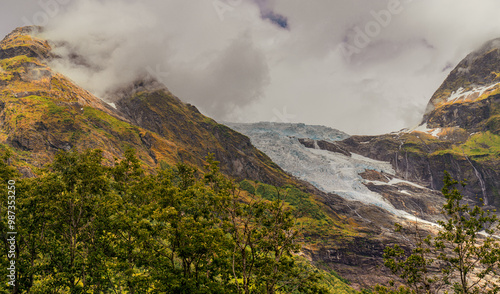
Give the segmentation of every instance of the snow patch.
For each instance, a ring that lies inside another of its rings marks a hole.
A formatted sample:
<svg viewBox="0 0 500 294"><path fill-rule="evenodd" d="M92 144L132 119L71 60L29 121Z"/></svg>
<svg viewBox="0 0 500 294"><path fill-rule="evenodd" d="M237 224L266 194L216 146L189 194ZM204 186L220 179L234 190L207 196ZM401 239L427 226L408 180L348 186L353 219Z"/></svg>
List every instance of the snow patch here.
<svg viewBox="0 0 500 294"><path fill-rule="evenodd" d="M367 183L368 183L380 186L382 185L387 186L393 186L401 183L410 185L418 188L421 189L427 190L428 188L422 186L412 182L399 179L395 178L392 178L388 183L380 181L372 180L365 180L362 182ZM406 191L404 190L403 190L399 192Z"/></svg>
<svg viewBox="0 0 500 294"><path fill-rule="evenodd" d="M393 185L401 183L407 184L421 189L427 190L428 188L422 186L409 181L399 179L395 178L394 178L387 184L392 185Z"/></svg>
<svg viewBox="0 0 500 294"><path fill-rule="evenodd" d="M442 132L442 129L440 128L436 128L438 129L434 129L430 134L435 137L438 137L438 134Z"/></svg>
<svg viewBox="0 0 500 294"><path fill-rule="evenodd" d="M116 109L117 109L117 108L115 104L115 103L106 102L107 104Z"/></svg>
<svg viewBox="0 0 500 294"><path fill-rule="evenodd" d="M491 85L474 88L471 90L467 91L462 87L455 91L447 98L447 102L454 102L470 100L474 100L482 96L485 92L494 88L497 84L493 84Z"/></svg>
<svg viewBox="0 0 500 294"><path fill-rule="evenodd" d="M427 122L416 127L410 129L406 132L410 133L414 131L416 131L430 134L431 135L434 137L439 138L439 134L442 132L442 128L438 128L430 129L427 127Z"/></svg>

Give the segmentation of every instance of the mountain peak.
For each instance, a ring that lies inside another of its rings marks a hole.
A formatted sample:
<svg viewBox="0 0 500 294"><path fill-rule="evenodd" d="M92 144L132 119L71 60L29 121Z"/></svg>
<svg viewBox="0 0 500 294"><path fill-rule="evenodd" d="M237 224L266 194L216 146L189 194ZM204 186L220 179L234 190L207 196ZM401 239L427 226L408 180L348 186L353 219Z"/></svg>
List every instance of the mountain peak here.
<svg viewBox="0 0 500 294"><path fill-rule="evenodd" d="M134 82L114 90L111 92L106 93L106 100L113 101L111 102L116 102L120 100L125 98L129 98L134 96L141 92L154 92L159 91L164 92L167 96L172 94L164 84L151 77L145 77L147 78L138 79Z"/></svg>
<svg viewBox="0 0 500 294"><path fill-rule="evenodd" d="M471 102L484 98L499 88L498 83L500 83L500 37L489 41L479 48L466 56L451 72L439 88L433 95L428 105L426 113L428 114L434 110L445 105L454 103Z"/></svg>
<svg viewBox="0 0 500 294"><path fill-rule="evenodd" d="M37 37L37 35L43 31L43 27L33 26L29 26L25 27L21 27L16 29L5 37L0 43L0 59L12 58L18 56L26 55L28 57L33 58L46 59L50 57L51 47L47 41Z"/></svg>

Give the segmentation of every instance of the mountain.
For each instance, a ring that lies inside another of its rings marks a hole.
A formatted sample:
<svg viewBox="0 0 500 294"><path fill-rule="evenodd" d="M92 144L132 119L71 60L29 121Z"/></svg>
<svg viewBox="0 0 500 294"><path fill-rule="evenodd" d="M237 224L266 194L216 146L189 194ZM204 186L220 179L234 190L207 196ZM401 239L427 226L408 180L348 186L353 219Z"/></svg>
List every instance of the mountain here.
<svg viewBox="0 0 500 294"><path fill-rule="evenodd" d="M315 262L328 264L354 283L366 286L384 281L381 254L385 245L396 242L409 245L407 240L402 240L393 232L394 222L408 224L418 220L423 230L432 230L436 220L441 219L440 210L444 200L439 192L405 180L397 174L390 162L371 159L356 153L356 150L347 151L343 143L351 137L343 132L322 126L314 126L302 124L261 122L252 124L226 123L230 127L250 137L252 144L264 152L283 169L300 179L311 183L323 193L320 198L323 203L340 215L348 217L358 229L357 235L347 239L345 235L332 240L328 231L323 231L320 244L307 244L304 248Z"/></svg>
<svg viewBox="0 0 500 294"><path fill-rule="evenodd" d="M344 148L371 158L390 162L398 175L407 180L414 181L429 188L437 190L441 188L444 170L449 171L454 178L467 179L466 193L470 202L477 203L481 197L487 205L500 207L500 53L500 38L485 43L482 47L466 56L451 72L431 98L421 124L417 127L379 136L352 136L339 144Z"/></svg>
<svg viewBox="0 0 500 294"><path fill-rule="evenodd" d="M244 124L226 123L230 127L249 136L255 145L286 171L299 178L309 182L328 195L339 195L348 206L354 203L363 203L364 207L376 207L384 211L378 215L355 209L358 218L371 225L372 233L386 230L391 222L419 218L419 223L429 231L433 231L432 223L441 218L440 210L444 200L440 192L445 170L457 179L468 179L468 184L465 188L466 200L471 204L478 204L483 200L487 207L500 207L500 99L500 39L494 39L470 54L459 63L431 98L421 124L412 128L377 136L350 136L337 130L316 126L270 123ZM339 263L325 255L319 256L312 253L313 257L331 264L343 274L355 280L345 262ZM339 252L332 248L332 244L324 244L324 252ZM376 239L393 242L375 234ZM381 215L389 221L385 224L380 220Z"/></svg>
<svg viewBox="0 0 500 294"><path fill-rule="evenodd" d="M407 242L393 233L394 223L411 223L413 214L429 221L435 220L439 197L428 197L429 190L405 181L389 163L375 161L351 151L344 143L353 137L328 127L263 123L249 126L231 124L223 125L200 113L195 106L183 102L164 85L147 76L112 92L107 103L51 68L51 62L59 58L52 49L58 45L43 39L43 29L35 27L18 28L0 42L0 149L12 152L11 164L27 177L34 177L44 172L40 169L50 162L58 150L80 150L98 148L102 150L107 164L112 164L114 158L121 158L127 149L134 148L145 169L151 171L158 167L163 168L182 162L194 165L201 170L209 153L213 153L223 172L248 189L247 193L258 193L263 197L271 197L277 186L287 191L286 203L295 211L300 232L302 255L325 270L334 270L350 281L353 288L360 289L388 280L388 270L383 268L382 252L386 244ZM248 186L256 185L256 192Z"/></svg>
<svg viewBox="0 0 500 294"><path fill-rule="evenodd" d="M338 195L322 191L310 184L286 172L261 151L254 147L248 137L203 115L192 105L183 102L169 91L165 86L150 78L143 78L112 93L113 103L107 103L51 68L51 61L60 58L52 50L56 45L42 38L44 29L37 27L23 27L15 30L0 42L0 149L11 153L10 164L16 168L26 177L35 177L43 174L42 168L51 162L58 150L82 150L98 148L102 150L106 164L113 164L114 158L122 158L127 149L135 149L143 167L149 171L174 165L179 162L191 164L201 170L209 153L213 153L220 164L221 171L242 184L254 184L262 197L279 187L291 194L286 203L296 211L301 232L301 242L304 246L302 253L316 264L322 262L323 269L334 269L351 279L353 287L359 288L366 287L382 280L376 267L382 264L382 251L386 243L397 240L380 227L391 227L397 219L375 206L353 201L349 202ZM325 141L345 138L347 134L332 132L325 128L316 128L312 138ZM365 214L380 220L377 224L366 221ZM365 264L372 264L373 268L359 268Z"/></svg>
<svg viewBox="0 0 500 294"><path fill-rule="evenodd" d="M0 42L0 149L11 151L11 162L25 177L34 177L44 172L40 169L51 161L58 150L80 150L98 148L102 150L107 164L123 156L127 149L135 149L143 167L149 171L183 162L191 164L201 170L209 153L213 153L220 164L221 171L236 181L248 193L273 198L272 192L279 186L287 192L286 202L294 211L300 231L300 240L303 245L302 255L323 269L334 270L351 281L353 287L359 289L389 280L388 271L383 268L382 253L386 244L403 243L408 249L412 245L402 237L395 235L392 228L396 222L410 224L418 218L423 226L438 219L442 198L436 190L440 188L444 169L449 170L455 178L469 178L468 194L471 202L479 194L490 204L498 206L499 144L497 128L498 103L495 85L488 89L497 78L481 72L481 60L496 60L496 55L488 55L493 45L472 55L467 64L467 69L452 73L431 100L422 125L417 128L379 136L352 136L331 128L298 124L261 123L257 124L220 124L199 112L195 106L183 102L164 85L148 77L142 78L111 93L112 101L105 102L52 68L50 62L59 58L52 49L57 45L43 39L43 28L26 27L15 30ZM472 80L465 72L478 79L468 85L465 81Z"/></svg>
<svg viewBox="0 0 500 294"><path fill-rule="evenodd" d="M415 215L424 218L432 219L441 202L432 200L427 194L434 194L431 190L414 183L409 182L397 177L396 172L389 162L374 160L358 154L349 152L336 143L351 137L340 131L320 126L310 126L302 124L274 123L240 124L229 123L227 125L251 138L253 144L270 156L270 158L285 170L295 176L312 184L319 189L327 193L334 193L349 201L358 201L368 205L373 205L383 209L390 213L400 217L414 219ZM402 205L402 201L396 201L397 197L386 197L386 193L381 192L380 188L374 193L372 186L382 186L396 188L391 194L399 194L400 198L406 198L406 204ZM407 201L412 198L421 205Z"/></svg>
<svg viewBox="0 0 500 294"><path fill-rule="evenodd" d="M184 103L176 97L164 86L151 79L144 79L115 92L115 104L108 104L49 67L52 59L60 58L51 52L52 44L38 37L41 27L24 27L16 30L4 38L0 43L0 144L15 151L14 157L24 175L33 176L37 168L48 162L58 150L101 148L107 160L112 161L114 157L121 157L126 149L135 148L141 160L151 169L164 164L171 165L181 161L202 167L206 156L212 152L221 163L221 170L236 179L249 179L279 185L291 182L290 176L285 173L264 154L252 146L248 138L201 114L194 106Z"/></svg>

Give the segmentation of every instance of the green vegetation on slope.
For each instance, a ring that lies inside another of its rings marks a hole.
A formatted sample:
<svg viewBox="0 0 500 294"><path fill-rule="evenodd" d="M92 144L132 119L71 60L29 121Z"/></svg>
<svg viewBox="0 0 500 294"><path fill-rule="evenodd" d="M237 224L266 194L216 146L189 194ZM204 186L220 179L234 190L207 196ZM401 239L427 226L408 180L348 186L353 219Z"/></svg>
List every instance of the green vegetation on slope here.
<svg viewBox="0 0 500 294"><path fill-rule="evenodd" d="M435 155L451 154L456 157L460 158L465 156L478 162L486 162L490 160L497 160L500 156L500 136L488 131L485 132L480 132L472 135L465 143L461 144L454 145L451 149L446 149L437 151L432 154Z"/></svg>
<svg viewBox="0 0 500 294"><path fill-rule="evenodd" d="M338 215L326 213L328 211L324 205L315 199L314 195L304 192L293 186L289 185L278 187L261 183L255 183L245 180L240 183L240 188L251 194L270 201L283 200L290 209L296 220L296 224L301 242L305 247L314 248L318 245L323 244L334 246L343 242L350 242L350 237L356 236L360 234L356 229L358 225L345 219L341 219Z"/></svg>
<svg viewBox="0 0 500 294"><path fill-rule="evenodd" d="M280 199L267 200L248 193L241 199L235 186L219 172L216 162L209 158L206 172L200 176L195 168L179 163L173 169L160 170L155 174L147 174L140 168L141 164L132 151L128 151L125 158L111 166L103 165L102 151L97 150L82 152L59 152L50 166L40 177L19 179L15 170L6 164L8 155L3 156L0 162L0 182L15 180L16 229L18 233L16 252L16 292L24 293L247 293L355 293L333 274L316 269L296 256L299 249L293 214ZM2 213L0 230L3 235L8 231L8 221ZM0 289L1 293L9 293L13 288L2 282ZM7 268L8 257L2 253L0 260L2 268ZM304 197L297 190L290 199ZM0 206L5 213L6 201L1 201ZM9 244L4 239L4 251Z"/></svg>

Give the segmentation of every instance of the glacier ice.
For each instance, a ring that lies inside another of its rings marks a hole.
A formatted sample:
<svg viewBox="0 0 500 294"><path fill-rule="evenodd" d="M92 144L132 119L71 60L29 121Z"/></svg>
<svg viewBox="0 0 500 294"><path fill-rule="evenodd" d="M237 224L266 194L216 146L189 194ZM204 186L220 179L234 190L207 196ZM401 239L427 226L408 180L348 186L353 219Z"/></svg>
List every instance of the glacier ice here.
<svg viewBox="0 0 500 294"><path fill-rule="evenodd" d="M353 153L351 157L345 155L324 150L307 148L298 142L298 138L308 138L316 140L324 140L332 142L342 140L350 136L337 130L321 126L310 126L302 124L278 123L261 123L251 124L225 123L230 127L244 134L250 138L253 145L261 150L283 169L289 173L301 179L309 182L324 192L332 192L348 200L353 200L378 206L398 216L415 218L406 212L397 209L379 194L371 191L364 184L365 180L358 174L368 169L394 175L395 172L390 163L375 160Z"/></svg>

